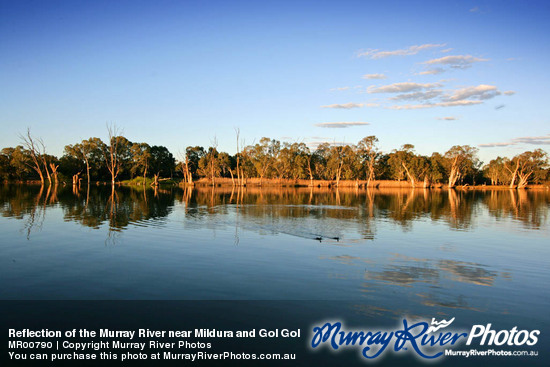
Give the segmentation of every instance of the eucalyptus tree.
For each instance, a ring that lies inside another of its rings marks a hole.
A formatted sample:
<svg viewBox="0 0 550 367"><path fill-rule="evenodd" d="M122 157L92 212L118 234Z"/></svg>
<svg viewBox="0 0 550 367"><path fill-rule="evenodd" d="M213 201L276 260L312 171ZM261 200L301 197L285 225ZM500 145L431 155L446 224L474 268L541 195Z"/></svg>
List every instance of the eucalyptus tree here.
<svg viewBox="0 0 550 367"><path fill-rule="evenodd" d="M371 184L369 183L375 179L375 169L376 161L379 156L379 152L377 147L378 139L376 136L368 136L359 141L357 146L358 156L362 165L363 165L366 172L366 188Z"/></svg>
<svg viewBox="0 0 550 367"><path fill-rule="evenodd" d="M308 148L305 143L298 143L294 142L296 143L291 144L289 148L291 152L292 161L291 176L294 179L303 179L307 177L310 152Z"/></svg>
<svg viewBox="0 0 550 367"><path fill-rule="evenodd" d="M428 158L423 156L417 155L414 152L414 145L410 144L405 144L398 150L394 150L389 154L388 163L392 170L394 178L398 180L401 180L407 177L413 187L417 186L419 181L424 180L424 186L427 186L427 174L430 167Z"/></svg>
<svg viewBox="0 0 550 367"><path fill-rule="evenodd" d="M10 147L1 149L3 150L0 153L0 158L2 162L2 170L4 179L10 179L14 177L20 180L26 175L30 172L29 169L30 157L29 152L25 150L24 146L19 145L14 148Z"/></svg>
<svg viewBox="0 0 550 367"><path fill-rule="evenodd" d="M336 181L336 186L338 186L342 178L347 179L352 179L357 177L358 171L358 162L354 147L347 145L334 145L329 147L326 163L326 169L328 177Z"/></svg>
<svg viewBox="0 0 550 367"><path fill-rule="evenodd" d="M122 136L118 135L120 132L116 127L110 126L108 127L109 145L103 145L103 153L106 165L111 177L111 184L114 188L116 179L120 173L127 169L129 164L131 161L131 153L130 148L132 144L129 140Z"/></svg>
<svg viewBox="0 0 550 367"><path fill-rule="evenodd" d="M506 168L506 165L509 164L509 159L498 156L496 159L491 160L488 164L483 167L483 172L485 177L489 179L492 185L496 185L503 184L511 179L509 173Z"/></svg>
<svg viewBox="0 0 550 367"><path fill-rule="evenodd" d="M469 174L473 175L479 167L480 163L477 157L478 149L467 145L460 146L456 145L446 152L444 156L448 162L448 187L453 188L459 180Z"/></svg>
<svg viewBox="0 0 550 367"><path fill-rule="evenodd" d="M212 182L212 185L215 185L215 178L220 176L221 170L220 162L218 158L219 154L216 147L214 145L213 147L209 147L207 152L200 158L199 163L199 169L198 171L201 176L209 178Z"/></svg>
<svg viewBox="0 0 550 367"><path fill-rule="evenodd" d="M132 166L131 170L132 174L136 174L141 171L143 175L143 186L146 182L147 173L149 166L151 158L151 147L146 143L135 143L130 147L132 158Z"/></svg>
<svg viewBox="0 0 550 367"><path fill-rule="evenodd" d="M548 172L548 154L540 148L533 151L527 151L518 155L513 158L506 164L506 168L510 173L512 177L510 183L510 187L513 188L517 177L518 180L517 189L525 188L530 181L539 182L547 178Z"/></svg>
<svg viewBox="0 0 550 367"><path fill-rule="evenodd" d="M312 161L316 164L314 164L314 168L315 176L320 179L331 179L330 176L329 170L327 166L328 161L330 156L331 148L330 144L325 142L326 143L319 144L316 149L313 153Z"/></svg>
<svg viewBox="0 0 550 367"><path fill-rule="evenodd" d="M105 148L105 144L98 138L93 137L76 144L65 146L64 151L66 155L75 159L85 164L88 186L91 180L91 169L95 168L98 175L103 157L103 151Z"/></svg>
<svg viewBox="0 0 550 367"><path fill-rule="evenodd" d="M262 185L262 181L270 169L274 164L273 156L272 154L273 150L271 146L271 141L269 138L263 137L260 142L252 146L247 146L245 149L246 154L255 169L257 175L260 179L260 185Z"/></svg>
<svg viewBox="0 0 550 367"><path fill-rule="evenodd" d="M226 176L228 172L230 176L232 181L232 184L235 185L235 180L233 172L233 168L234 164L233 159L229 154L225 152L221 152L218 156L219 165L221 170L221 175Z"/></svg>
<svg viewBox="0 0 550 367"><path fill-rule="evenodd" d="M197 172L199 168L199 162L204 155L206 154L203 147L197 146L187 146L184 159L180 164L180 169L184 175L184 179L187 184L193 184L193 178L197 176Z"/></svg>
<svg viewBox="0 0 550 367"><path fill-rule="evenodd" d="M434 152L429 158L429 178L432 183L439 183L447 179L446 166L446 160L439 152Z"/></svg>
<svg viewBox="0 0 550 367"><path fill-rule="evenodd" d="M159 146L155 145L150 147L150 152L151 156L150 161L150 165L151 169L159 175L165 177L171 177L175 169L176 161L174 157L170 151L164 146Z"/></svg>

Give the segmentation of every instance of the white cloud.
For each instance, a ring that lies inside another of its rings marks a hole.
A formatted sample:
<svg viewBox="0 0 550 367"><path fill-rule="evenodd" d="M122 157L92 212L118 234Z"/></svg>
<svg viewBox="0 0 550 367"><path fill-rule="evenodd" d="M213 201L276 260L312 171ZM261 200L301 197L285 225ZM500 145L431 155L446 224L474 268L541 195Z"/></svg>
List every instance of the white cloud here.
<svg viewBox="0 0 550 367"><path fill-rule="evenodd" d="M464 100L459 100L461 101L441 102L436 104L436 106L443 107L463 106L467 106L480 104L484 102L480 101Z"/></svg>
<svg viewBox="0 0 550 367"><path fill-rule="evenodd" d="M439 52L446 53L447 53L453 50L453 48L448 48L443 50L442 50Z"/></svg>
<svg viewBox="0 0 550 367"><path fill-rule="evenodd" d="M425 44L421 45L414 45L404 49L395 50L391 51L381 51L377 49L370 49L366 51L358 53L358 57L367 57L373 59L379 59L392 56L403 56L414 55L423 50L434 48L443 47L447 44Z"/></svg>
<svg viewBox="0 0 550 367"><path fill-rule="evenodd" d="M480 147L501 147L517 145L525 144L532 145L550 145L550 134L542 136L533 136L514 138L507 142L490 143L482 144L477 145Z"/></svg>
<svg viewBox="0 0 550 367"><path fill-rule="evenodd" d="M341 104L337 104L325 105L321 106L321 108L329 108L342 109L346 109L359 108L364 107L364 104L362 103L354 103L350 102L350 103Z"/></svg>
<svg viewBox="0 0 550 367"><path fill-rule="evenodd" d="M346 128L354 126L360 126L369 125L369 123L367 122L326 122L324 123L319 123L314 125L314 126L326 128Z"/></svg>
<svg viewBox="0 0 550 367"><path fill-rule="evenodd" d="M513 95L517 92L511 90L509 91L507 91L503 92L504 95L509 96Z"/></svg>
<svg viewBox="0 0 550 367"><path fill-rule="evenodd" d="M486 100L492 98L501 94L501 93L496 86L486 85L481 84L475 87L468 87L460 89L454 91L454 93L446 98L446 100L451 101L460 101L472 98L479 100Z"/></svg>
<svg viewBox="0 0 550 367"><path fill-rule="evenodd" d="M426 91L420 91L409 93L401 94L394 97L391 97L390 100L402 101L405 100L414 100L425 101L439 96L443 93L442 92L441 90L430 90Z"/></svg>
<svg viewBox="0 0 550 367"><path fill-rule="evenodd" d="M421 109L437 107L444 107L465 106L474 105L484 103L480 101L475 101L467 100L465 101L439 102L440 103L429 103L414 105L396 105L388 107L389 109L402 110Z"/></svg>
<svg viewBox="0 0 550 367"><path fill-rule="evenodd" d="M550 145L550 134L543 136L525 137L521 137L512 139L512 142L519 144L523 144L542 145Z"/></svg>
<svg viewBox="0 0 550 367"><path fill-rule="evenodd" d="M420 83L404 82L401 83L396 83L379 87L372 86L367 89L368 93L399 93L408 92L426 89L430 89L442 86L438 83L426 83L422 84Z"/></svg>
<svg viewBox="0 0 550 367"><path fill-rule="evenodd" d="M490 147L504 147L514 145L513 143L489 143L485 144L480 144L477 146L483 148Z"/></svg>
<svg viewBox="0 0 550 367"><path fill-rule="evenodd" d="M348 90L351 88L348 86L344 87L331 88L330 91L343 91Z"/></svg>
<svg viewBox="0 0 550 367"><path fill-rule="evenodd" d="M477 6L474 7L469 10L469 12L472 12L477 13L475 12L480 12L480 8Z"/></svg>
<svg viewBox="0 0 550 367"><path fill-rule="evenodd" d="M469 68L473 63L478 62L482 62L490 60L488 59L479 58L469 55L455 55L453 56L447 56L440 58L429 60L423 63L429 65L446 65L452 68L461 69Z"/></svg>
<svg viewBox="0 0 550 367"><path fill-rule="evenodd" d="M452 116L447 116L449 117L440 117L436 118L437 120L448 121L452 121L457 120L457 118Z"/></svg>
<svg viewBox="0 0 550 367"><path fill-rule="evenodd" d="M435 75L440 74L446 71L442 68L432 68L421 72L417 74L420 75Z"/></svg>
<svg viewBox="0 0 550 367"><path fill-rule="evenodd" d="M377 73L379 74L366 74L361 77L364 79L385 79L387 78L386 75Z"/></svg>

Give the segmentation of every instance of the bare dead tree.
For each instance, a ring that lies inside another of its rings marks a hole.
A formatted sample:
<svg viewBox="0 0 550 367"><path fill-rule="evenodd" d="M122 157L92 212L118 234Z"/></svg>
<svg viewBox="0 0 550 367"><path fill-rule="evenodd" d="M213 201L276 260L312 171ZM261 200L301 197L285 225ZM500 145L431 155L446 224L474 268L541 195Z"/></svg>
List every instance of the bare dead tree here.
<svg viewBox="0 0 550 367"><path fill-rule="evenodd" d="M120 132L116 125L107 125L109 140L109 145L103 149L103 151L107 167L111 175L112 180L111 183L114 188L115 184L115 180L119 173L120 169L120 164L118 154L118 144Z"/></svg>
<svg viewBox="0 0 550 367"><path fill-rule="evenodd" d="M215 166L217 162L217 157L216 159L218 142L216 137L215 135L213 139L211 142L212 147L210 165L211 168L212 186L215 186Z"/></svg>
<svg viewBox="0 0 550 367"><path fill-rule="evenodd" d="M42 171L41 164L41 157L46 153L40 150L44 145L40 143L40 139L34 139L30 132L30 128L27 129L27 134L25 135L20 134L19 136L30 155L31 156L32 164L27 163L28 166L33 169L37 172L40 178L41 184L44 185L44 175Z"/></svg>
<svg viewBox="0 0 550 367"><path fill-rule="evenodd" d="M240 165L240 155L239 142L240 130L239 128L235 128L236 138L237 147L236 156L236 169L237 181L237 185L241 185Z"/></svg>

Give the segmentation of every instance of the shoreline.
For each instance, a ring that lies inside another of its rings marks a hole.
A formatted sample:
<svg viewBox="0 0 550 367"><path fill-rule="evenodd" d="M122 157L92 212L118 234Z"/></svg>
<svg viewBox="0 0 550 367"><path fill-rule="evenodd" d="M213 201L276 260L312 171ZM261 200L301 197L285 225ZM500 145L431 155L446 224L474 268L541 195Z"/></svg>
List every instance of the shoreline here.
<svg viewBox="0 0 550 367"><path fill-rule="evenodd" d="M214 180L214 186L211 179L202 178L190 184L183 181L171 180L168 182L160 182L158 187L165 187L170 186L184 188L231 187L275 188L279 187L284 188L311 188L336 189L340 188L351 189L360 189L364 190L371 189L431 189L442 190L449 189L446 184L439 183L433 184L429 184L425 186L423 182L419 185L413 186L409 181L377 180L372 181L367 185L367 180L340 180L338 183L334 180L278 179L265 179L253 178L244 180L243 184L238 184L237 181L230 178L218 178ZM507 185L457 185L452 189L465 191L472 190L518 190L518 187L510 187ZM128 181L116 182L116 186L154 188L154 186ZM40 181L3 181L4 185L14 184L19 185L41 185ZM550 184L547 183L543 184L529 185L522 189L533 190L550 190ZM112 183L105 181L92 181L89 186L110 186ZM57 185L65 187L72 186L71 182L62 182ZM85 181L78 185L81 188L88 185ZM48 182L43 186L49 186Z"/></svg>

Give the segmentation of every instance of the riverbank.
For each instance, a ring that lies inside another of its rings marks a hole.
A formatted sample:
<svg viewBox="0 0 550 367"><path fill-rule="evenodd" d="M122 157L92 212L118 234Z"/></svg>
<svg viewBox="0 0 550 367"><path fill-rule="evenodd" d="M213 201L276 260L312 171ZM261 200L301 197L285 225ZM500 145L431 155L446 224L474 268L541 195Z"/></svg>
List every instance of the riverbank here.
<svg viewBox="0 0 550 367"><path fill-rule="evenodd" d="M340 180L338 183L336 180L270 179L248 178L240 182L236 179L226 178L216 178L212 183L211 179L203 178L189 184L181 180L173 179L164 179L159 182L159 186L165 187L169 186L190 187L231 187L236 186L253 187L257 188L262 187L302 187L324 188L328 189L341 188L368 189L366 188L411 189L448 189L447 185L442 183L438 183L426 185L422 182L414 186L408 181L379 180L375 180L368 182L365 180ZM453 189L462 190L504 190L515 189L515 187L511 188L507 185L457 185ZM148 188L152 186L153 180L147 177L144 185L143 178L139 177L131 180L127 180L116 182L117 186L128 186L135 187L143 186ZM543 184L529 185L525 189L550 190L550 183ZM40 181L18 181L14 182L5 182L3 183L25 184L40 185ZM107 186L112 184L109 182L101 181L92 181L89 185L100 186ZM71 186L70 182L61 181L58 185L63 186ZM88 183L85 181L81 181L80 187L85 187Z"/></svg>

